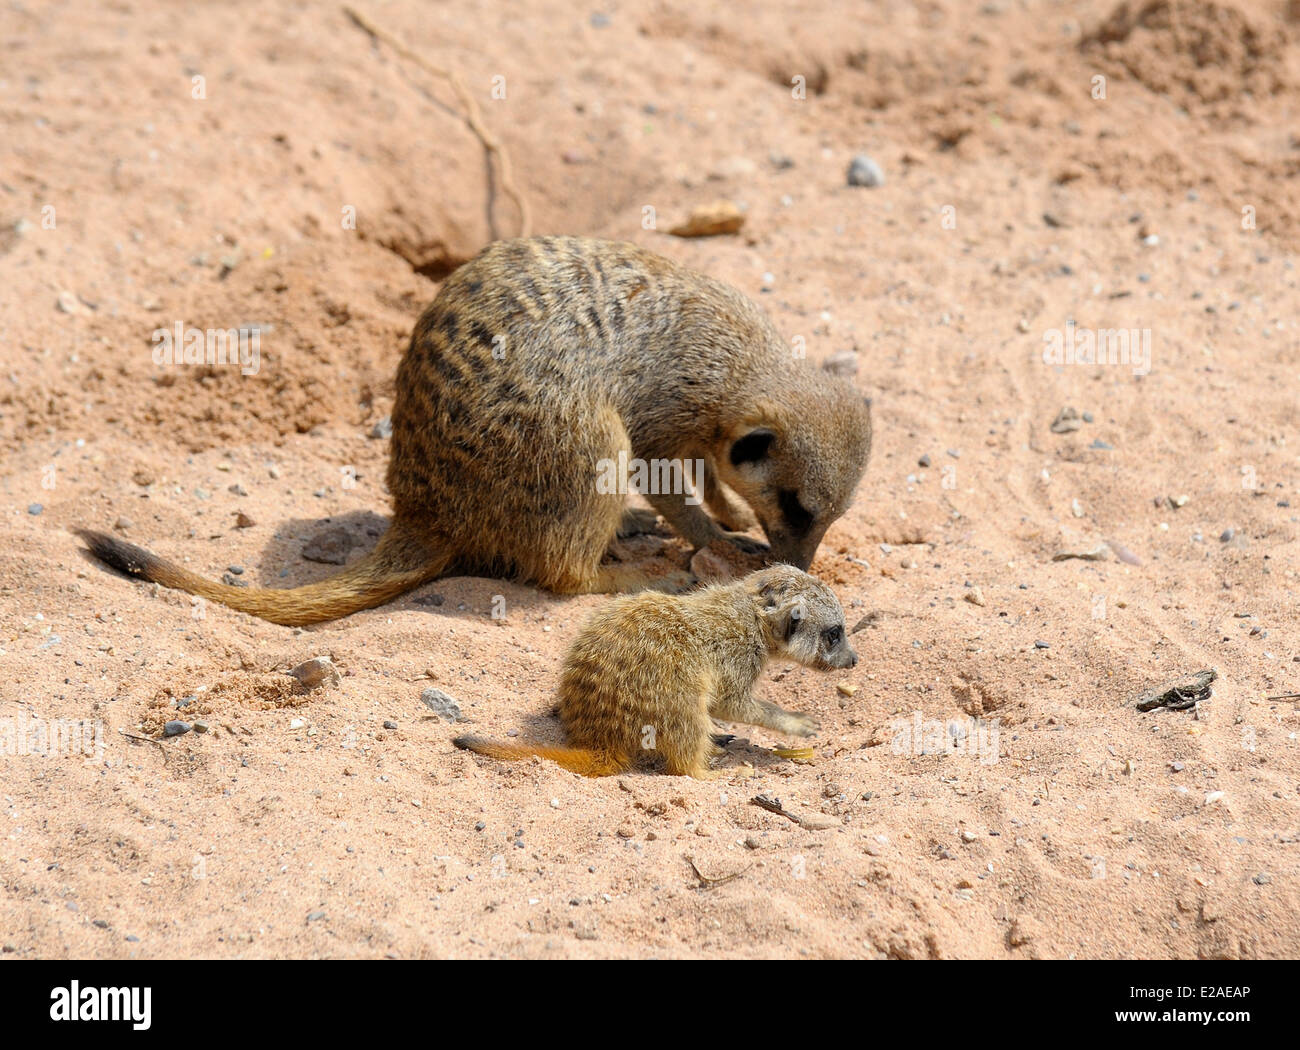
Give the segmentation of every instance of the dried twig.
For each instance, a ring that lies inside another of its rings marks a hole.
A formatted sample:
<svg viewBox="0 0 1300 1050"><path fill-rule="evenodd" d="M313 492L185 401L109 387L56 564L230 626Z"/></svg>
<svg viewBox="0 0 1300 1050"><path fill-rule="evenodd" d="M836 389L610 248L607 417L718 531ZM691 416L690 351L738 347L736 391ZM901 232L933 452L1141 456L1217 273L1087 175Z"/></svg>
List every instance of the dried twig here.
<svg viewBox="0 0 1300 1050"><path fill-rule="evenodd" d="M167 762L167 751L162 741L158 739L119 728L118 730L119 734L132 740L149 743L156 745L162 753L164 764Z"/></svg>
<svg viewBox="0 0 1300 1050"><path fill-rule="evenodd" d="M701 888L707 888L728 882L742 875L753 866L751 864L731 874L715 878L704 875L700 870L691 856L687 856L686 859L696 876L700 880Z"/></svg>
<svg viewBox="0 0 1300 1050"><path fill-rule="evenodd" d="M802 823L799 817L785 808L780 800L761 794L750 799L751 803L776 814L784 816L798 824Z"/></svg>
<svg viewBox="0 0 1300 1050"><path fill-rule="evenodd" d="M1193 707L1196 703L1210 699L1214 695L1211 685L1218 677L1217 671L1211 668L1144 693L1135 702L1136 710L1144 712L1163 707L1172 710L1181 710Z"/></svg>
<svg viewBox="0 0 1300 1050"><path fill-rule="evenodd" d="M384 43L405 59L414 63L429 73L449 82L465 110L465 121L482 143L488 154L489 166L495 156L502 189L514 202L519 212L520 222L519 236L528 236L531 231L531 216L527 202L514 183L509 155L505 148L485 126L477 103L457 71L433 65L351 6L343 5L342 10L356 25L376 40ZM489 179L488 215L493 239L498 239L500 235L496 225L493 204L494 191Z"/></svg>

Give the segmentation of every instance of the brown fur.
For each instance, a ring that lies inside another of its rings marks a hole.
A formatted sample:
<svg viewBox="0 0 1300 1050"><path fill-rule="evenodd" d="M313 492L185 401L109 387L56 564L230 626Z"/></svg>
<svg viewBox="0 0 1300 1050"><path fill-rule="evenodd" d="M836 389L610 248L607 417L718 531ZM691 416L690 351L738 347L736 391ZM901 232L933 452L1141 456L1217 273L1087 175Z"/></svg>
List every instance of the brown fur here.
<svg viewBox="0 0 1300 1050"><path fill-rule="evenodd" d="M832 592L819 580L791 566L781 565L758 571L733 584L713 586L682 596L648 593L617 598L593 615L567 654L559 688L559 713L568 737L569 747L551 747L524 742L506 743L468 736L453 741L459 747L505 761L537 755L585 776L605 776L625 770L639 754L663 756L668 774L707 777L709 757L716 752L712 718L758 725L793 735L811 736L819 726L809 715L790 711L752 696L753 685L769 658L776 656L821 669L852 667L858 658L847 642L842 608Z"/></svg>
<svg viewBox="0 0 1300 1050"><path fill-rule="evenodd" d="M397 375L388 484L393 500L393 524L374 553L327 581L282 591L237 588L206 581L137 547L97 533L85 533L93 554L117 568L285 624L311 624L370 607L447 572L508 576L562 593L613 592L655 586L676 589L692 581L684 572L657 582L634 570L600 563L617 534L645 529L644 516L625 512L625 496L597 491L597 463L625 454L644 460L704 460L703 497L723 526L682 493L646 495L652 505L682 537L699 548L724 537L747 550L767 549L738 531L758 520L769 539L772 557L807 568L827 527L844 512L865 467L871 438L869 407L851 386L795 359L791 349L756 305L733 288L632 245L561 236L496 242L450 276L416 325Z"/></svg>

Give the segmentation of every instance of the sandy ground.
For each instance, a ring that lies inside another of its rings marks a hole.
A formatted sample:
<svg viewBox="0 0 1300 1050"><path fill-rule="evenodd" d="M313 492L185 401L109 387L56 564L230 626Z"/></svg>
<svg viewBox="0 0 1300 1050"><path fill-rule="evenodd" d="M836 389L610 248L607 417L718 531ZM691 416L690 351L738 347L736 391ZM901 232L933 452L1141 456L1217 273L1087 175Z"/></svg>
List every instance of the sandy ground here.
<svg viewBox="0 0 1300 1050"><path fill-rule="evenodd" d="M1300 714L1300 649L1296 626L1300 580L1300 292L1300 5L1291 0L879 3L761 5L528 2L491 11L458 3L366 0L366 11L434 65L455 68L507 149L537 230L631 239L736 284L817 362L856 350L858 386L875 399L876 449L854 507L830 532L813 567L842 597L862 663L842 676L772 665L762 693L823 721L811 765L772 757L784 738L739 726L720 782L697 782L646 771L586 781L543 762L502 765L452 749L457 731L560 737L550 712L561 653L599 597L560 598L505 581L448 577L378 610L294 631L119 577L85 558L69 526L110 528L206 574L287 587L336 571L301 557L304 540L341 523L364 553L384 527L386 442L369 432L390 411L395 364L438 279L491 238L518 223L449 84L373 40L329 4L6 3L0 15L0 486L0 940L6 957L313 956L380 957L1278 957L1300 953ZM155 365L152 331L261 325L260 368ZM1150 365L1045 362L1052 338L1108 328L1149 333ZM740 235L686 241L663 232L697 206L722 197L747 213ZM1136 712L1144 691L1208 667L1221 676L1199 710ZM22 755L21 735L85 722L102 730L93 754ZM342 683L295 695L283 672L317 654L333 658ZM467 722L449 726L420 703L429 685L457 697ZM632 553L671 568L690 555L679 542L644 538ZM845 171L863 151L885 172L883 187L849 187ZM153 743L164 720L183 717L210 729ZM801 823L751 804L774 795ZM1076 430L1050 426L1065 407L1081 414ZM1053 559L1106 546L1105 560Z"/></svg>

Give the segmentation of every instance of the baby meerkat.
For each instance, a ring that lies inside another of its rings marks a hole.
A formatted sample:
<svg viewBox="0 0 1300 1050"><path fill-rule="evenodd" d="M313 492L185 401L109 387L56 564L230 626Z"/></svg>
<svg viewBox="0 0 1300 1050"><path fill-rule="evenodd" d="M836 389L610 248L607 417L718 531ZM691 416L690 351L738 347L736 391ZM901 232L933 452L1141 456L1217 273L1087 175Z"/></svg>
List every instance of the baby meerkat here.
<svg viewBox="0 0 1300 1050"><path fill-rule="evenodd" d="M325 581L283 590L239 587L213 582L114 536L80 529L93 555L122 571L286 625L313 624L379 605L427 581L452 573L511 577L561 593L634 591L652 586L675 590L693 582L684 571L659 580L629 566L601 563L615 537L650 530L656 515L625 506L628 485L607 485L612 465L646 464L650 504L680 536L699 549L724 539L752 553L769 549L742 533L757 520L769 540L771 558L807 569L828 526L843 514L865 469L871 442L870 404L849 384L801 361L762 311L741 292L634 245L561 236L497 241L450 275L418 322L396 377L388 483L393 502L393 521L372 552Z"/></svg>
<svg viewBox="0 0 1300 1050"><path fill-rule="evenodd" d="M788 711L752 695L754 683L770 658L785 658L816 669L847 668L857 664L857 656L847 641L842 606L823 582L796 568L777 564L728 585L713 585L683 596L648 592L617 598L594 614L567 653L559 687L558 711L569 740L567 748L461 736L453 744L492 758L509 760L538 755L584 776L607 776L627 769L638 755L654 753L664 757L668 774L708 778L710 757L719 751L713 741L713 718L762 726L790 735L810 737L820 726L809 714Z"/></svg>

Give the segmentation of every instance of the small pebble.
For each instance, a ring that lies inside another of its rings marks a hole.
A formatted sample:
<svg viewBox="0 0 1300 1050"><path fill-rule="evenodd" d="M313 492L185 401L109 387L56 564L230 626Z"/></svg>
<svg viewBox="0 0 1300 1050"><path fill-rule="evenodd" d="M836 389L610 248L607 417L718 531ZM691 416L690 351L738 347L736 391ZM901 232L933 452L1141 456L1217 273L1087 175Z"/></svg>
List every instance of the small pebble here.
<svg viewBox="0 0 1300 1050"><path fill-rule="evenodd" d="M42 504L38 503L31 503L28 508L28 513L34 516L38 516L43 513L44 508Z"/></svg>
<svg viewBox="0 0 1300 1050"><path fill-rule="evenodd" d="M322 656L306 661L289 671L288 674L298 680L305 689L313 689L323 685L338 685L341 679L338 671L329 658Z"/></svg>
<svg viewBox="0 0 1300 1050"><path fill-rule="evenodd" d="M848 186L877 187L884 185L885 177L880 167L872 158L865 154L857 154L851 161L847 175Z"/></svg>
<svg viewBox="0 0 1300 1050"><path fill-rule="evenodd" d="M172 720L165 723L164 728L164 735L170 737L182 735L191 731L193 727L190 723L178 720Z"/></svg>

